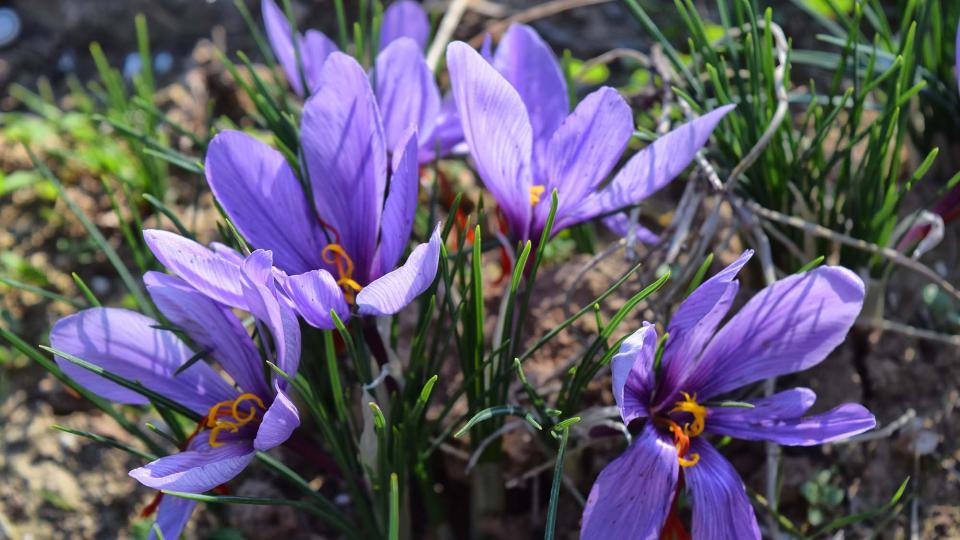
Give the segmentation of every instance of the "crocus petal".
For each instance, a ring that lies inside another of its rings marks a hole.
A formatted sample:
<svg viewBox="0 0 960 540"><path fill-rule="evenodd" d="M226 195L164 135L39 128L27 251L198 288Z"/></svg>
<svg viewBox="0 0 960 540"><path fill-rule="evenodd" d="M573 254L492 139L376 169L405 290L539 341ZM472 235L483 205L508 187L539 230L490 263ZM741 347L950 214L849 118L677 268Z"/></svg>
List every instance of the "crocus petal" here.
<svg viewBox="0 0 960 540"><path fill-rule="evenodd" d="M593 485L584 509L580 539L587 540L627 539L636 540L658 540L670 509L677 486L679 469L675 448L671 442L663 440L649 422L640 434L623 454L604 468Z"/></svg>
<svg viewBox="0 0 960 540"><path fill-rule="evenodd" d="M199 361L175 376L176 370L195 354L172 332L155 328L160 323L130 310L111 308L91 308L59 320L51 330L50 339L53 348L72 355L132 381L138 381L147 388L201 414L206 413L213 404L236 396L236 392L207 364ZM75 364L57 355L57 361L62 370L87 389L111 401L133 404L149 404L148 399Z"/></svg>
<svg viewBox="0 0 960 540"><path fill-rule="evenodd" d="M296 54L293 43L294 36L285 13L273 0L261 0L261 9L267 36L273 51L284 72L291 87L298 95L304 95L296 59Z"/></svg>
<svg viewBox="0 0 960 540"><path fill-rule="evenodd" d="M408 129L405 137L393 153L392 166L393 173L383 212L380 235L379 256L380 267L376 275L378 277L394 269L409 240L416 212L419 183L419 170L417 160L417 139L415 130Z"/></svg>
<svg viewBox="0 0 960 540"><path fill-rule="evenodd" d="M427 138L421 135L421 141L418 162L423 163L428 163L452 153L466 153L467 149L464 140L463 130L457 109L455 100L450 93L442 98L440 108L432 134Z"/></svg>
<svg viewBox="0 0 960 540"><path fill-rule="evenodd" d="M310 93L315 92L320 86L322 79L322 68L329 55L339 50L336 44L324 33L313 29L305 31L303 39L299 41L302 62L304 67L304 73Z"/></svg>
<svg viewBox="0 0 960 540"><path fill-rule="evenodd" d="M277 151L247 134L236 131L226 131L217 135L210 143L205 164L205 172L211 191L239 231L255 247L273 251L276 265L289 273L300 273L322 266L322 230L309 205L300 183L282 155Z"/></svg>
<svg viewBox="0 0 960 540"><path fill-rule="evenodd" d="M481 178L506 215L514 237L519 240L526 240L531 213L530 194L532 183L531 158L532 154L533 134L527 112L517 91L475 51L467 43L455 42L447 47L447 61L452 87L467 144Z"/></svg>
<svg viewBox="0 0 960 540"><path fill-rule="evenodd" d="M166 231L148 229L142 232L147 245L160 262L167 268L203 294L223 304L241 309L246 309L246 303L241 289L239 268L231 257L221 255L185 237Z"/></svg>
<svg viewBox="0 0 960 540"><path fill-rule="evenodd" d="M233 248L224 244L217 242L210 242L208 248L228 262L234 264L239 267L245 257Z"/></svg>
<svg viewBox="0 0 960 540"><path fill-rule="evenodd" d="M376 101L365 71L352 57L339 52L331 54L324 65L321 88L305 103L301 129L303 150L318 212L321 218L336 230L342 246L352 259L355 266L354 279L362 283L366 280L374 256L386 183L387 161L383 130Z"/></svg>
<svg viewBox="0 0 960 540"><path fill-rule="evenodd" d="M643 326L622 343L618 352L612 359L611 364L613 393L625 424L629 424L634 419L648 416L647 407L654 389L654 362L658 337L655 326L645 322Z"/></svg>
<svg viewBox="0 0 960 540"><path fill-rule="evenodd" d="M426 13L418 3L410 0L401 0L392 4L384 11L380 34L380 46L381 52L396 40L402 37L410 38L417 44L421 57L428 39L430 24Z"/></svg>
<svg viewBox="0 0 960 540"><path fill-rule="evenodd" d="M284 443L300 424L298 410L285 393L280 387L278 382L275 387L276 397L266 412L258 429L254 444L254 448L260 451L265 451Z"/></svg>
<svg viewBox="0 0 960 540"><path fill-rule="evenodd" d="M239 474L253 459L255 452L249 441L228 441L215 448L204 446L163 457L137 469L130 471L129 475L144 485L158 490L179 491L193 493L203 493L227 482Z"/></svg>
<svg viewBox="0 0 960 540"><path fill-rule="evenodd" d="M558 203L556 231L574 224L566 218L568 212L582 202L608 175L625 149L633 130L632 114L630 108L615 89L604 87L588 95L555 131L547 149L547 162L546 191L558 190ZM537 223L541 228L549 212L549 204L537 204Z"/></svg>
<svg viewBox="0 0 960 540"><path fill-rule="evenodd" d="M175 326L184 331L196 345L208 351L207 357L217 361L243 391L265 395L268 389L263 373L263 365L258 350L241 322L229 307L217 303L195 290L178 277L149 271L144 278L149 294L161 312Z"/></svg>
<svg viewBox="0 0 960 540"><path fill-rule="evenodd" d="M631 225L629 217L624 212L619 212L600 219L604 226L617 236L624 238L629 237ZM645 244L653 244L659 241L659 236L645 227L639 224L634 224L634 239Z"/></svg>
<svg viewBox="0 0 960 540"><path fill-rule="evenodd" d="M615 176L609 185L594 194L578 208L570 218L574 222L586 221L595 217L641 201L670 182L692 162L698 152L706 143L711 133L719 122L734 106L728 105L717 109L675 129L657 140L633 156Z"/></svg>
<svg viewBox="0 0 960 540"><path fill-rule="evenodd" d="M343 292L333 276L325 270L322 269L287 277L281 277L278 281L287 298L292 302L295 308L308 324L318 328L331 330L336 327L330 314L331 310L335 311L341 320L347 320L350 314L349 307L344 298Z"/></svg>
<svg viewBox="0 0 960 540"><path fill-rule="evenodd" d="M704 352L700 362L682 385L687 392L696 392L702 400L762 379L804 370L822 361L844 338L861 310L864 296L864 284L854 273L842 267L822 267L779 280L758 293L717 333Z"/></svg>
<svg viewBox="0 0 960 540"><path fill-rule="evenodd" d="M155 525L160 531L164 540L175 540L179 539L191 516L198 503L196 501L179 497L164 495L157 510ZM158 538L155 533L151 528L149 539L154 540Z"/></svg>
<svg viewBox="0 0 960 540"><path fill-rule="evenodd" d="M550 139L569 113L569 101L566 82L556 56L533 28L520 24L512 24L499 43L492 62L495 67L517 91L529 116L533 135L533 162L538 173L546 172L543 164Z"/></svg>
<svg viewBox="0 0 960 540"><path fill-rule="evenodd" d="M742 480L733 467L724 457L707 442L700 438L693 438L691 442L690 453L699 454L700 458L696 465L684 469L688 496L692 507L692 537L698 540L761 539L760 533L753 508L747 496Z"/></svg>
<svg viewBox="0 0 960 540"><path fill-rule="evenodd" d="M440 225L435 228L429 242L417 246L410 254L403 266L379 278L362 289L356 296L356 303L360 314L365 315L385 316L396 313L411 302L431 285L436 275L441 247Z"/></svg>
<svg viewBox="0 0 960 540"><path fill-rule="evenodd" d="M667 331L669 335L663 357L662 379L660 397L654 407L666 403L673 403L679 396L678 384L686 378L699 361L701 354L732 305L739 288L736 275L752 256L753 250L747 250L733 263L704 282L683 301L671 319Z"/></svg>
<svg viewBox="0 0 960 540"><path fill-rule="evenodd" d="M296 376L301 348L301 336L299 324L295 312L286 302L280 301L275 286L271 255L269 251L257 250L246 259L241 267L243 290L249 306L249 311L259 320L265 323L272 336L277 366L291 377Z"/></svg>
<svg viewBox="0 0 960 540"><path fill-rule="evenodd" d="M749 440L769 440L784 445L809 446L821 444L850 437L874 428L876 424L875 417L862 405L850 403L841 405L827 412L807 417L802 417L765 419L751 416L750 412L756 409L739 409L740 414L724 411L720 412L713 409L708 413L707 429L711 432Z"/></svg>
<svg viewBox="0 0 960 540"><path fill-rule="evenodd" d="M727 426L734 423L747 422L757 423L774 420L799 418L812 407L816 399L816 394L808 388L792 388L761 399L746 401L753 406L749 408L739 407L708 407L709 420L707 427L711 431L715 424Z"/></svg>
<svg viewBox="0 0 960 540"><path fill-rule="evenodd" d="M374 76L377 98L382 115L387 147L393 149L398 147L405 142L404 136L411 125L416 126L422 141L430 140L440 109L440 94L433 73L427 65L421 50L412 39L404 37L394 41L377 56Z"/></svg>

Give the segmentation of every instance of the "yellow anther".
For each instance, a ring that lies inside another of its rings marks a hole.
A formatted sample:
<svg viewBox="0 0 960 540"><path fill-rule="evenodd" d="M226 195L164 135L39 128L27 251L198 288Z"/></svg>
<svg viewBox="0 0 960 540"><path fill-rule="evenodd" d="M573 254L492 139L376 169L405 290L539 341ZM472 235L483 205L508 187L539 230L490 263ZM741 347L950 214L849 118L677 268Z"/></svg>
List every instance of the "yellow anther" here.
<svg viewBox="0 0 960 540"><path fill-rule="evenodd" d="M209 438L209 445L215 448L224 444L217 440L219 433L224 430L234 433L238 432L240 428L255 420L260 410L265 412L266 408L261 398L255 394L249 393L243 393L233 400L227 400L216 403L210 409L204 421L201 425L210 429ZM240 407L246 402L252 402L247 414L241 414ZM225 417L231 417L236 421L224 420ZM197 432L201 429L199 425Z"/></svg>
<svg viewBox="0 0 960 540"><path fill-rule="evenodd" d="M217 418L221 416L221 409L227 408L227 414L233 403L231 400L225 400L217 403L210 408L205 423L206 427L214 427L217 422Z"/></svg>
<svg viewBox="0 0 960 540"><path fill-rule="evenodd" d="M232 403L231 410L232 415L236 420L239 427L247 424L255 418L257 414L257 407L258 406L261 411L266 409L262 400L257 395L250 393L243 393ZM248 401L253 401L256 405L256 406L250 407L248 415L241 416L239 409L240 405Z"/></svg>
<svg viewBox="0 0 960 540"><path fill-rule="evenodd" d="M543 185L534 185L529 188L530 203L532 207L536 205L540 202L542 196L545 191L546 187Z"/></svg>
<svg viewBox="0 0 960 540"><path fill-rule="evenodd" d="M678 461L681 467L688 468L686 467L691 467L697 464L700 458L699 453L690 453L685 457L678 456Z"/></svg>
<svg viewBox="0 0 960 540"><path fill-rule="evenodd" d="M339 277L337 282L344 294L344 296L348 303L354 304L355 294L361 290L362 286L356 281L352 277L354 269L354 264L352 260L341 245L334 243L326 246L322 252L322 257L325 262L336 266Z"/></svg>
<svg viewBox="0 0 960 540"><path fill-rule="evenodd" d="M239 427L234 423L227 421L220 421L210 430L208 442L210 446L214 448L222 446L222 442L217 441L217 436L221 430L228 429L230 432L235 433L239 431Z"/></svg>
<svg viewBox="0 0 960 540"><path fill-rule="evenodd" d="M699 404L696 398L696 393L692 396L685 392L680 392L684 397L684 401L678 401L669 413L684 412L691 414L694 418L693 422L685 425L684 430L685 434L694 437L699 435L704 431L707 412L707 408Z"/></svg>
<svg viewBox="0 0 960 540"><path fill-rule="evenodd" d="M322 259L329 264L335 264L340 276L348 278L352 276L354 269L354 264L352 260L341 245L335 244L329 244L322 250Z"/></svg>

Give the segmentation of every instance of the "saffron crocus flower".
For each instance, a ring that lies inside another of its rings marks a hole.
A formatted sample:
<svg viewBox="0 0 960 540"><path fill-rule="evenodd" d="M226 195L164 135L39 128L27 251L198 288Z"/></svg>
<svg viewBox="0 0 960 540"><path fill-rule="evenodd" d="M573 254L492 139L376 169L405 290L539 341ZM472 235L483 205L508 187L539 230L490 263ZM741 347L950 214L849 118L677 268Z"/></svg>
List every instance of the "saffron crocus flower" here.
<svg viewBox="0 0 960 540"><path fill-rule="evenodd" d="M226 131L217 135L209 145L205 166L207 180L216 199L239 231L255 248L273 251L275 275L285 296L307 322L319 328L334 329L331 310L346 321L353 305L360 315L382 316L397 313L430 285L436 274L441 244L439 226L434 229L429 242L415 247L402 267L396 266L408 243L416 209L419 184L415 132L409 129L388 162L386 141L376 101L364 70L354 59L341 53L332 53L322 69L320 90L305 103L301 127L303 161L312 197L308 197L290 166L278 151L242 132ZM177 235L156 231L145 231L146 242L163 264L196 288L226 304L243 307L236 285L238 255L217 245L210 249Z"/></svg>
<svg viewBox="0 0 960 540"><path fill-rule="evenodd" d="M692 508L692 537L698 540L760 538L757 522L742 482L732 465L704 438L707 433L744 439L773 441L785 445L815 445L861 433L876 426L874 416L859 404L844 404L820 415L804 416L817 397L810 389L796 388L748 402L749 406L725 407L712 400L753 382L802 370L820 363L844 338L862 308L864 286L858 276L841 267L823 267L781 279L758 293L718 331L739 288L735 276L752 254L748 251L739 260L702 284L681 304L666 330L669 334L659 369L654 366L658 339L655 327L647 323L626 340L612 362L613 392L625 424L644 419L644 427L625 452L598 475L584 509L581 539L659 539L680 485L684 483ZM675 515L670 518L671 527L676 526Z"/></svg>
<svg viewBox="0 0 960 540"><path fill-rule="evenodd" d="M388 148L393 149L398 145L404 132L411 123L416 124L419 135L419 162L427 162L450 152L464 140L453 100L448 97L442 100L435 79L423 56L429 33L429 23L427 15L418 3L407 0L392 3L384 12L380 35L380 46L372 76L383 119ZM273 0L261 0L262 13L268 39L293 90L302 97L311 95L320 89L323 79L323 66L327 58L338 49L337 45L321 31L309 30L304 35L295 35L284 13ZM300 52L302 76L297 63L294 39Z"/></svg>
<svg viewBox="0 0 960 540"><path fill-rule="evenodd" d="M166 319L182 331L202 350L193 351L172 331L160 328L162 324L137 312L112 308L94 308L63 318L54 325L50 338L53 347L99 366L115 374L141 383L147 388L193 411L202 418L179 453L163 457L130 472L131 477L153 489L199 493L215 489L238 475L254 457L256 451L265 451L284 443L300 423L297 410L286 394L287 382L279 377L268 379L257 347L231 308L208 297L177 277L150 271L144 278L149 294ZM296 315L280 298L273 283L271 253L259 250L240 262L236 290L253 316L268 328L273 339L274 362L287 374L296 374L300 351L300 333ZM147 398L58 357L59 366L80 384L104 398L123 404L148 405ZM177 539L197 503L176 497L160 497L157 522L165 538ZM229 382L210 365L200 360L179 371L199 351L218 363L233 382Z"/></svg>
<svg viewBox="0 0 960 540"><path fill-rule="evenodd" d="M726 105L670 132L632 157L607 185L600 187L617 163L634 131L631 109L615 90L606 86L590 94L569 114L566 85L559 64L550 50L531 27L515 24L507 31L492 58L492 65L464 42L453 42L446 51L453 93L462 124L466 142L480 177L503 211L515 240L538 239L549 215L551 190L557 189L559 202L553 232L635 204L667 184L687 167L721 118L733 108Z"/></svg>

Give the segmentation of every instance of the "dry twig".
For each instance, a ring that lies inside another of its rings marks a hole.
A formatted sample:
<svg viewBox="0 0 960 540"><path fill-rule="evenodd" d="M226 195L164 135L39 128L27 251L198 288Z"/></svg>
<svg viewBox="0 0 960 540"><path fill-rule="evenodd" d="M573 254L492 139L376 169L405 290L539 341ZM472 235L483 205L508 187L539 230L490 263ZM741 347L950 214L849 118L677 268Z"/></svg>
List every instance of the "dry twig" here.
<svg viewBox="0 0 960 540"><path fill-rule="evenodd" d="M473 37L469 42L474 47L479 47L488 33L495 39L505 32L512 23L526 23L552 16L571 9L612 2L614 0L553 0L530 8L515 14L501 21L488 25L483 32Z"/></svg>

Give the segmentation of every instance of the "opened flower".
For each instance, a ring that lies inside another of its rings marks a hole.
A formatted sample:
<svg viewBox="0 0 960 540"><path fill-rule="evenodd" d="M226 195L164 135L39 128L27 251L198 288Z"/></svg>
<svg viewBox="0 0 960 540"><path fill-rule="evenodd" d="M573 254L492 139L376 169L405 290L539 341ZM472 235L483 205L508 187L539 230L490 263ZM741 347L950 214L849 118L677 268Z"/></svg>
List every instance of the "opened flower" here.
<svg viewBox="0 0 960 540"><path fill-rule="evenodd" d="M431 285L436 274L441 244L439 226L434 229L429 242L415 247L402 267L396 267L408 244L417 204L419 184L415 132L409 128L388 165L387 146L377 104L364 71L350 56L334 52L323 66L321 88L305 105L301 128L304 170L312 192L309 197L281 153L245 133L228 130L217 135L209 145L205 166L207 180L214 195L237 229L255 248L272 250L276 278L284 295L306 321L319 328L334 329L331 309L343 320L348 319L354 306L360 315L382 316L398 312ZM165 266L198 289L230 306L241 300L233 284L237 271L237 254L218 246L209 249L178 235L148 230L145 235L149 246Z"/></svg>
<svg viewBox="0 0 960 540"><path fill-rule="evenodd" d="M424 60L423 52L427 43L430 27L427 15L418 3L408 0L392 3L384 12L380 35L380 47L371 77L375 84L376 97L383 115L383 125L389 150L397 147L405 131L411 123L416 124L419 135L419 162L427 162L450 152L464 140L453 100L448 97L442 100L432 72ZM262 13L268 38L292 89L300 96L310 96L319 90L323 83L323 66L328 57L339 49L337 45L323 33L312 29L301 35L295 35L286 16L273 0L262 0ZM297 63L295 41L299 50L302 75Z"/></svg>
<svg viewBox="0 0 960 540"><path fill-rule="evenodd" d="M226 305L209 298L177 277L150 271L144 278L149 293L164 317L201 348L195 352L159 322L127 309L92 308L59 320L51 330L50 341L56 350L76 356L122 377L132 380L196 413L201 419L179 453L164 457L130 472L131 477L153 489L197 493L208 492L236 477L254 457L256 451L265 451L284 443L300 424L297 410L286 394L287 382L280 377L267 378L259 350L233 311ZM258 251L240 262L236 289L250 313L271 332L273 361L291 377L296 374L300 352L300 332L296 316L275 291L270 252ZM149 405L149 399L57 356L60 367L78 383L106 399L125 404ZM165 538L178 538L196 503L176 497L156 498L157 522ZM233 382L229 382L210 365L200 360L182 369L198 353L217 362Z"/></svg>
<svg viewBox="0 0 960 540"><path fill-rule="evenodd" d="M612 362L613 392L625 424L644 419L643 429L626 451L602 471L591 490L583 516L581 539L657 539L666 530L682 526L670 510L683 484L692 507L692 537L698 540L761 538L755 516L741 479L731 464L705 439L707 434L776 442L785 445L816 445L857 434L875 427L875 417L859 404L844 404L820 415L804 416L817 398L810 389L796 388L731 407L714 402L717 397L759 380L804 370L821 362L844 338L862 308L864 286L858 276L841 267L823 267L781 279L758 293L718 331L717 327L732 304L739 287L734 277L753 253L747 252L736 262L702 284L681 304L666 330L669 334L659 367L654 367L658 340L655 327L648 323L626 340Z"/></svg>
<svg viewBox="0 0 960 540"><path fill-rule="evenodd" d="M722 107L668 133L632 157L607 185L600 187L620 159L634 130L631 109L615 89L604 87L590 94L569 114L568 93L561 69L550 49L530 26L512 25L502 39L490 63L465 43L453 42L446 50L453 94L462 123L465 139L481 179L504 213L514 240L539 239L550 211L550 193L556 188L559 201L553 233L637 203L664 186L686 168L731 106Z"/></svg>

